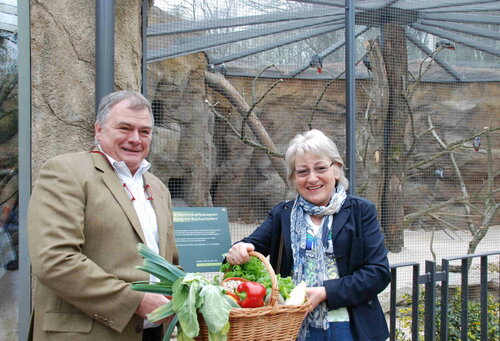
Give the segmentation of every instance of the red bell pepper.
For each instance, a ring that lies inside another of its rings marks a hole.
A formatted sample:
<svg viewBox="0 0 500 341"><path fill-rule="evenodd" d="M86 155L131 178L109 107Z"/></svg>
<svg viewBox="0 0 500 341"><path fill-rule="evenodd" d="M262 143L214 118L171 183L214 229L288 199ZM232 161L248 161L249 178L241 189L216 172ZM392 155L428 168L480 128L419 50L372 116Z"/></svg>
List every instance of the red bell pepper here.
<svg viewBox="0 0 500 341"><path fill-rule="evenodd" d="M226 291L225 294L235 301L240 307L241 305L241 301L239 296L235 293L230 291Z"/></svg>
<svg viewBox="0 0 500 341"><path fill-rule="evenodd" d="M239 296L241 301L239 303L242 308L255 308L264 306L264 299L266 295L266 290L265 286L260 283L248 281L249 282L244 282L239 285L236 290L237 295Z"/></svg>

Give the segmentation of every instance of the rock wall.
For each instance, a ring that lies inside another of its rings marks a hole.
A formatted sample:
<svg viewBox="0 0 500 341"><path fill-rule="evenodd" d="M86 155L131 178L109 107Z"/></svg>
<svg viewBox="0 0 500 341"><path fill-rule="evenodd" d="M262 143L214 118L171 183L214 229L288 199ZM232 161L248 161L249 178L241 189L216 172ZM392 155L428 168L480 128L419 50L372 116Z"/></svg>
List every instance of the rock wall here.
<svg viewBox="0 0 500 341"><path fill-rule="evenodd" d="M95 1L74 0L31 1L31 50L32 72L32 130L33 168L35 177L43 162L54 155L74 151L87 150L93 146L93 126L95 115ZM140 90L142 49L141 40L141 0L122 0L115 3L115 79L116 89L129 89Z"/></svg>
<svg viewBox="0 0 500 341"><path fill-rule="evenodd" d="M206 94L203 75L204 71L203 65L204 61L203 55L190 55L190 56L159 62L150 67L150 75L154 74L155 82L150 82L148 93L152 102L155 119L155 135L153 139L150 159L154 166L152 171L170 187L173 198L178 205L199 206L213 206L210 191L215 159L214 155L213 128L214 120L213 115L206 107L204 101Z"/></svg>

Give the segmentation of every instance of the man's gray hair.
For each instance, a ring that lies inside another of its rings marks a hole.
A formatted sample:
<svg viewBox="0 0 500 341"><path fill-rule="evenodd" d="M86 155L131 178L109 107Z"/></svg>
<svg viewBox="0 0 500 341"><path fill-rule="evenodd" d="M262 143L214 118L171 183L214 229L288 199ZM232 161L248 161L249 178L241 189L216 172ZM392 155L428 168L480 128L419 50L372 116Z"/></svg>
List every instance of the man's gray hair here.
<svg viewBox="0 0 500 341"><path fill-rule="evenodd" d="M314 129L301 134L297 134L291 141L285 155L285 162L287 170L287 178L289 186L291 189L295 190L295 161L297 156L302 155L307 152L309 152L318 156L327 158L334 162L333 166L340 177L338 181L347 190L349 183L345 176L343 168L344 164L337 147L336 144L321 131L316 129Z"/></svg>
<svg viewBox="0 0 500 341"><path fill-rule="evenodd" d="M128 90L123 90L119 91L113 92L105 96L101 99L96 118L96 122L102 127L106 122L113 106L116 104L125 100L129 101L129 108L135 110L141 110L147 108L150 113L153 127L154 125L154 118L152 112L151 103L140 93L136 91Z"/></svg>

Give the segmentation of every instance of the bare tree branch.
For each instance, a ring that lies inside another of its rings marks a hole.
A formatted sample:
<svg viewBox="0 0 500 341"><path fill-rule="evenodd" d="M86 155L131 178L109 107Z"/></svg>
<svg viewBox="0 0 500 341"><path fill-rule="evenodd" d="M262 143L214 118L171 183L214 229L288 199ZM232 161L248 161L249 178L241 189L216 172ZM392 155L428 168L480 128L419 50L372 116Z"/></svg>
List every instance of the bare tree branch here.
<svg viewBox="0 0 500 341"><path fill-rule="evenodd" d="M446 144L438 135L435 129L430 115L429 114L428 119L429 129L432 129L432 134L435 139L443 150L447 151L455 172L460 184L460 189L464 198L466 202L469 201L469 195L459 167L457 163L454 155L453 150L449 150ZM476 232L476 228L471 218L468 222L469 230L473 236ZM467 215L470 215L470 208L468 205L464 205L464 208Z"/></svg>
<svg viewBox="0 0 500 341"><path fill-rule="evenodd" d="M486 133L487 145L487 151L488 177L487 196L485 204L486 208L484 211L484 218L482 222L481 226L478 232L474 235L473 239L469 242L468 254L473 254L475 251L479 242L483 239L487 232L491 223L497 212L500 207L500 203L496 203L494 195L495 190L493 187L494 184L493 157L491 135Z"/></svg>
<svg viewBox="0 0 500 341"><path fill-rule="evenodd" d="M418 154L411 157L414 158L418 158L425 157L425 159L421 161L412 164L408 167L406 171L418 168L427 164L444 155L449 153L449 151L459 148L464 147L463 145L464 143L472 140L476 137L484 135L490 132L494 132L495 131L500 130L500 126L495 128L487 128L477 133L470 135L463 139L454 142L447 145L447 149L433 154ZM426 132L430 131L435 128L426 130Z"/></svg>
<svg viewBox="0 0 500 341"><path fill-rule="evenodd" d="M465 199L462 197L456 197L446 200L448 201L441 202L437 204L420 211L419 211L405 215L403 222L405 224L409 224L416 220L422 216L424 215L428 215L429 213L437 211L444 207L446 207L450 205L452 205L458 202L461 202Z"/></svg>
<svg viewBox="0 0 500 341"><path fill-rule="evenodd" d="M223 96L229 101L242 117L246 116L250 109L250 107L245 100L231 84L221 75L205 71L205 82L209 87ZM273 141L256 115L252 112L251 112L246 122L261 145L266 146L269 150L274 151L279 154ZM285 182L287 181L283 157L277 157L271 156L268 152L269 159L274 169Z"/></svg>
<svg viewBox="0 0 500 341"><path fill-rule="evenodd" d="M224 115L220 114L208 100L204 100L214 114L226 124L234 134L237 137L244 143L248 145L253 147L258 148L264 151L269 155L280 158L284 158L284 154L274 151L263 145L256 142L252 141L246 137L243 137Z"/></svg>
<svg viewBox="0 0 500 341"><path fill-rule="evenodd" d="M329 81L327 83L318 97L318 98L313 108L313 110L308 120L308 125L309 129L312 129L312 121L314 117L316 111L318 107L320 102L324 96L327 90L333 82L343 75L346 71L345 70L341 72L341 73L334 77ZM361 56L360 60L359 58L355 65L358 65L363 59L371 50L371 47L363 56Z"/></svg>
<svg viewBox="0 0 500 341"><path fill-rule="evenodd" d="M417 77L415 81L412 86L408 87L406 94L406 98L409 102L410 101L414 94L417 88L417 86L430 68L435 58L444 48L443 47L438 47L434 52L433 50L432 54L423 59L419 66L419 72ZM422 69L425 62L425 61L430 58L430 60L425 70L423 72Z"/></svg>
<svg viewBox="0 0 500 341"><path fill-rule="evenodd" d="M280 79L274 82L257 101L255 98L256 96L255 94L256 82L260 77L267 69L275 67L274 65L269 65L271 66L266 67L259 72L254 78L252 82L252 104L245 115L243 117L242 125L240 133L242 140L245 136L245 130L244 128L248 119L256 106L276 87L279 83L283 82L283 79ZM279 71L281 70L276 69Z"/></svg>

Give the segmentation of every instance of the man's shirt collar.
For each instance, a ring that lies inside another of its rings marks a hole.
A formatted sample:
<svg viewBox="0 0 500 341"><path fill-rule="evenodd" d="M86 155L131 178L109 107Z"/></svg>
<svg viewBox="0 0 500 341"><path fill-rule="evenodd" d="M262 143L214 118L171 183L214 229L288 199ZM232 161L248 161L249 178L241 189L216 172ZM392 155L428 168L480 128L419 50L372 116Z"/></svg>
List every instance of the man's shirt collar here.
<svg viewBox="0 0 500 341"><path fill-rule="evenodd" d="M124 161L117 161L113 159L113 158L103 151L99 143L97 146L98 150L103 153L118 175L125 175L131 178L138 176L142 176L144 172L146 172L151 166L151 165L147 160L143 159L139 168L133 176L132 175L130 170Z"/></svg>

